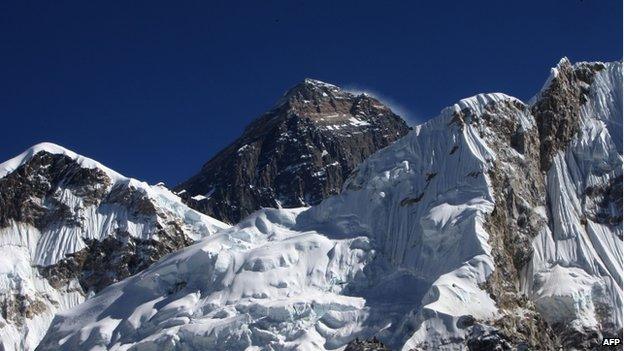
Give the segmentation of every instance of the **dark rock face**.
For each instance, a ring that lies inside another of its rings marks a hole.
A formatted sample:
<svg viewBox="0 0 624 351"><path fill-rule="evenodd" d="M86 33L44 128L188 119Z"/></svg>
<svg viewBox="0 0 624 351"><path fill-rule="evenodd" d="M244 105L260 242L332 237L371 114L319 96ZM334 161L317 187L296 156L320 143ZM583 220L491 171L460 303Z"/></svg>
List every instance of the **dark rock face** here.
<svg viewBox="0 0 624 351"><path fill-rule="evenodd" d="M199 173L175 188L191 207L223 221L234 223L261 207L294 207L317 204L323 199L339 192L344 181L352 170L368 156L406 134L410 129L402 119L377 100L367 95L355 95L341 90L335 86L317 81L307 79L286 93L277 106L260 117L248 126L241 137L205 164Z"/></svg>
<svg viewBox="0 0 624 351"><path fill-rule="evenodd" d="M491 350L534 349L557 350L558 342L552 329L541 317L527 297L520 290L521 271L531 259L533 252L531 243L534 237L548 223L533 209L546 204L546 186L543 173L540 169L540 136L537 128L524 129L520 121L531 114L529 107L517 100L504 100L484 106L484 112L478 116L474 115L470 109L463 110L454 117L453 121L461 128L467 123L485 130L495 130L496 133L482 135L490 146L497 151L497 159L493 161L488 173L495 199L495 207L483 225L490 236L489 240L496 268L482 287L504 312L499 319L488 325L481 324L470 316L462 316L458 321L458 328L467 329L470 333L465 343L469 350Z"/></svg>
<svg viewBox="0 0 624 351"><path fill-rule="evenodd" d="M131 220L147 224L153 228L153 236L159 239L143 240L133 237L119 228L100 241L92 239L82 238L88 247L71 254L51 266L38 266L39 272L57 289L64 287L76 277L84 291L98 291L109 285L144 269L164 255L191 244L191 240L183 231L180 223L172 219L162 226L157 219L160 213L154 204L145 194L129 185L123 184L111 186L111 180L104 171L96 168L84 168L68 156L39 151L26 163L11 173L0 179L0 229L9 226L13 223L25 223L33 226L42 232L51 227L82 227L82 219L78 208L71 208L61 200L60 190L68 190L82 201L81 207L93 206L117 206L126 210ZM26 298L6 299L1 312L6 315L17 309L18 303Z"/></svg>
<svg viewBox="0 0 624 351"><path fill-rule="evenodd" d="M73 279L77 279L84 291L90 291L97 292L108 286L145 269L165 255L192 244L192 240L187 237L174 221L165 228L158 226L155 233L160 240L143 240L132 237L126 232L120 231L100 241L96 240L86 240L87 248L71 254L56 264L38 268L41 275L47 278L51 285L59 290Z"/></svg>
<svg viewBox="0 0 624 351"><path fill-rule="evenodd" d="M596 71L604 70L605 66L599 63L572 65L568 59L564 57L557 67L558 75L552 79L548 88L540 94L537 101L532 107L532 112L536 119L540 136L541 170L547 171L553 157L556 152L565 148L579 130L579 114L581 106L588 100L589 87Z"/></svg>
<svg viewBox="0 0 624 351"><path fill-rule="evenodd" d="M609 183L602 186L588 186L585 190L585 203L587 210L589 219L597 223L616 225L621 224L623 219L622 215L623 209L623 194L622 175L611 180Z"/></svg>
<svg viewBox="0 0 624 351"><path fill-rule="evenodd" d="M496 330L484 330L481 326L477 325L472 330L466 341L467 348L471 351L494 351L517 350L529 350L528 346L525 344L514 346L507 337Z"/></svg>
<svg viewBox="0 0 624 351"><path fill-rule="evenodd" d="M376 338L365 340L361 340L357 339L350 342L343 351L390 351L390 349L386 347L383 343Z"/></svg>
<svg viewBox="0 0 624 351"><path fill-rule="evenodd" d="M0 179L0 228L8 226L11 221L28 223L38 228L44 228L52 222L61 222L65 225L77 225L77 219L72 217L70 208L53 197L54 191L61 186L72 191L77 196L83 198L85 204L94 204L100 201L111 181L104 172L98 169L89 169L83 168L70 158L64 155L55 155L45 152L39 152L26 164L4 177ZM50 199L44 204L43 198Z"/></svg>
<svg viewBox="0 0 624 351"><path fill-rule="evenodd" d="M602 346L603 339L608 338L622 338L622 330L617 333L608 332L603 332L596 330L587 328L571 329L563 325L556 325L555 329L561 332L560 336L563 341L563 348L567 350L621 350L621 347L612 347Z"/></svg>
<svg viewBox="0 0 624 351"><path fill-rule="evenodd" d="M48 309L47 305L42 301L46 298L43 296L37 296L33 297L16 292L14 293L5 295L0 298L0 314L4 320L14 323L19 326L24 325L27 318L32 318L37 315L47 311ZM0 329L4 326L0 321Z"/></svg>

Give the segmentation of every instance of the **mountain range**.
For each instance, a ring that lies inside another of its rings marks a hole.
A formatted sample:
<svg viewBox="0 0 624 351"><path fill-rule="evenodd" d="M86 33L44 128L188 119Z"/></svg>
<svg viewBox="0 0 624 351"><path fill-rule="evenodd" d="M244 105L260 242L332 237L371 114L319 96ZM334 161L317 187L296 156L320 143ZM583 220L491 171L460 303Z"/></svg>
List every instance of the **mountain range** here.
<svg viewBox="0 0 624 351"><path fill-rule="evenodd" d="M473 350L588 349L598 347L603 338L622 336L622 62L582 62L574 64L564 58L552 69L542 89L528 102L500 93L480 94L454 103L423 124L411 127L372 95L348 93L336 86L308 78L288 91L273 108L250 124L239 138L207 162L198 173L170 191L163 184L151 185L123 176L97 162L50 143L39 144L0 166L0 336L4 350Z"/></svg>

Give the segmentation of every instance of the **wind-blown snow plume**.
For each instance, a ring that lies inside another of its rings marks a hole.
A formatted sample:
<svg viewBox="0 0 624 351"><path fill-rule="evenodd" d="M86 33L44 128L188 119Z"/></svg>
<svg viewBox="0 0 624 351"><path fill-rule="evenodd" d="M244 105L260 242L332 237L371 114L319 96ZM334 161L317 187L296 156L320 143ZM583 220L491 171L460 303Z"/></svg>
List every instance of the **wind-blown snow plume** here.
<svg viewBox="0 0 624 351"><path fill-rule="evenodd" d="M404 119L411 126L415 126L423 122L413 110L408 108L391 97L376 90L360 86L353 84L344 86L345 91L355 95L365 94L366 95L371 96L378 100L393 111Z"/></svg>

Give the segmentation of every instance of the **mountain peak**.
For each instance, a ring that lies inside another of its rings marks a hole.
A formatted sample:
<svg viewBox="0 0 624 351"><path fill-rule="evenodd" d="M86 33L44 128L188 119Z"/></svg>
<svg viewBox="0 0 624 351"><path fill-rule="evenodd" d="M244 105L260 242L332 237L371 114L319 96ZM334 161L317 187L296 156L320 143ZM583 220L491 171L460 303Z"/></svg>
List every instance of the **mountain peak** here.
<svg viewBox="0 0 624 351"><path fill-rule="evenodd" d="M590 101L592 93L591 87L597 74L607 68L605 64L598 62L580 62L573 64L565 57L558 62L556 67L551 69L550 75L540 91L530 101L532 113L536 119L540 131L542 162L542 167L545 171L551 166L550 161L555 153L564 149L575 136L581 127L582 110L586 102Z"/></svg>
<svg viewBox="0 0 624 351"><path fill-rule="evenodd" d="M84 168L97 168L102 170L110 177L115 180L122 179L126 179L126 177L94 160L78 154L60 145L50 142L42 142L32 146L17 156L10 159L0 164L0 179L11 173L24 164L30 161L37 153L46 152L55 155L64 155L74 160Z"/></svg>
<svg viewBox="0 0 624 351"><path fill-rule="evenodd" d="M333 88L338 88L338 87L332 84L321 81L316 79L310 78L306 78L299 84L304 84L306 85L318 87Z"/></svg>
<svg viewBox="0 0 624 351"><path fill-rule="evenodd" d="M394 114L390 109L374 97L364 93L358 94L343 89L338 86L318 80L309 78L305 79L287 91L284 95L278 102L275 109L285 109L291 115L302 117L323 125L327 124L331 125L341 122L349 123L350 118L357 118L357 115L367 115L373 119L377 116L388 114Z"/></svg>
<svg viewBox="0 0 624 351"><path fill-rule="evenodd" d="M314 79L306 78L287 91L275 107L247 126L240 138L205 164L199 173L175 188L192 208L233 224L261 207L299 207L317 203L328 196L339 192L344 181L352 170L367 156L397 140L409 131L407 124L389 108L374 98L353 94L343 90L337 86Z"/></svg>
<svg viewBox="0 0 624 351"><path fill-rule="evenodd" d="M565 56L561 58L558 63L557 66L558 67L569 65L571 66L572 64L568 57L566 56Z"/></svg>
<svg viewBox="0 0 624 351"><path fill-rule="evenodd" d="M345 99L352 98L353 95L344 91L339 87L335 85L318 80L309 78L306 78L288 90L284 95L282 99L278 102L278 106L284 105L285 103L298 101L307 103L312 102L328 101L334 99Z"/></svg>

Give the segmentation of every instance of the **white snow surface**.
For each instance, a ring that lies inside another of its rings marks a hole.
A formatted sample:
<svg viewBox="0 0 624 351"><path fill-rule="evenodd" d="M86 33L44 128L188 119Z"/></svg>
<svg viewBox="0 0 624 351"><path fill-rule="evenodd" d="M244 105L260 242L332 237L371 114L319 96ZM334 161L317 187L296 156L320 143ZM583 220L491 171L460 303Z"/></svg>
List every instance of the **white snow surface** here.
<svg viewBox="0 0 624 351"><path fill-rule="evenodd" d="M230 226L193 210L184 205L179 198L163 186L159 185L151 186L135 179L125 177L97 162L52 143L41 143L32 147L20 155L0 165L0 178L9 174L22 165L26 163L36 154L43 151L54 154L63 154L73 159L84 168L98 168L105 172L111 180L110 188L121 185L135 188L145 194L155 205L159 212L158 218L137 218L128 213L128 209L120 205L87 205L69 189L59 188L57 194L59 199L70 208L76 210L82 222L80 226L56 226L42 232L28 223L14 222L10 226L0 229L0 295L7 297L17 293L45 304L45 311L31 318L27 318L25 325L20 326L0 316L0 349L9 350L33 350L45 333L55 313L76 306L87 298L77 281L72 281L68 286L61 289L55 289L40 275L36 266L47 266L57 263L67 255L78 251L86 247L85 239L101 240L114 233L118 229L124 229L134 238L159 240L153 234L158 223L164 226L167 221L174 220L180 222L184 231L193 241L215 233Z"/></svg>
<svg viewBox="0 0 624 351"><path fill-rule="evenodd" d="M308 209L261 209L237 225L167 257L145 271L109 287L77 307L58 314L39 348L43 350L218 350L339 350L356 337L378 336L394 349L408 350L425 343L433 349L461 349L466 331L457 327L457 319L468 314L484 322L499 317L498 306L480 286L495 269L484 221L495 205L488 173L499 151L487 142L488 131L468 121L461 127L453 121L454 113L469 109L474 117L484 113L485 105L514 102L518 99L497 93L478 95L458 102L390 146L375 153L361 165L344 186L342 193ZM614 140L621 137L621 110L621 63L613 63L597 77L591 87L590 101L583 107L581 131L567 150L556 157L547 176L548 208L539 209L549 220L549 226L533 240L535 255L524 271L522 288L549 321L592 327L599 323L596 306L602 302L617 310L611 322L622 327L622 227L602 225L587 219L587 226L580 225L586 205L581 199L587 184L602 184L622 174L622 157ZM535 120L528 111L500 118L517 118L523 129L536 128Z"/></svg>

